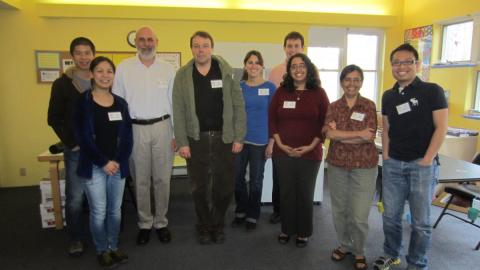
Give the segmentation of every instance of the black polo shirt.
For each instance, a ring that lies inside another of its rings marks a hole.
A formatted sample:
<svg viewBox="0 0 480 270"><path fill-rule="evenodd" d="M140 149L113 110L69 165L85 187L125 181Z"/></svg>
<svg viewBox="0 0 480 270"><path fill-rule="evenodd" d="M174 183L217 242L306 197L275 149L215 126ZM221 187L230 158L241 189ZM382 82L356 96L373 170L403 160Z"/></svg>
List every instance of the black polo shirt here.
<svg viewBox="0 0 480 270"><path fill-rule="evenodd" d="M389 156L395 159L406 161L411 161L419 158L423 158L428 148L435 129L434 127L432 111L443 109L448 107L443 89L438 84L423 82L417 77L412 83L404 88L400 94L399 90L399 86L397 82L392 89L388 90L383 94L382 101L382 115L387 116L389 123Z"/></svg>
<svg viewBox="0 0 480 270"><path fill-rule="evenodd" d="M198 71L195 64L193 70L193 80L195 99L196 114L199 121L200 131L221 131L223 127L223 108L222 75L218 62L212 58L211 66L209 72L204 76Z"/></svg>

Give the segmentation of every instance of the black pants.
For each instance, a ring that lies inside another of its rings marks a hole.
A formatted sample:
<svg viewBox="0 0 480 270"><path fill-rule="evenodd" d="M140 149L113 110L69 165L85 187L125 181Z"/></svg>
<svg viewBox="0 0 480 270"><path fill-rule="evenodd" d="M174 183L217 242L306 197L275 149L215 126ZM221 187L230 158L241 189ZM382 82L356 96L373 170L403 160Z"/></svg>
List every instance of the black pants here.
<svg viewBox="0 0 480 270"><path fill-rule="evenodd" d="M210 230L223 229L225 214L233 196L234 190L234 155L232 152L232 143L226 144L222 141L221 132L202 132L198 141L189 138L189 142L191 154L191 158L187 160L187 168L190 179L193 198L198 221L198 226Z"/></svg>
<svg viewBox="0 0 480 270"><path fill-rule="evenodd" d="M290 235L296 235L299 237L308 237L312 235L313 227L313 201L316 179L318 171L320 165L320 161L302 159L285 156L280 156L275 158L277 172L279 179L280 190L281 228L283 233Z"/></svg>
<svg viewBox="0 0 480 270"><path fill-rule="evenodd" d="M273 212L276 213L280 213L280 192L278 176L274 158L272 160L272 196Z"/></svg>

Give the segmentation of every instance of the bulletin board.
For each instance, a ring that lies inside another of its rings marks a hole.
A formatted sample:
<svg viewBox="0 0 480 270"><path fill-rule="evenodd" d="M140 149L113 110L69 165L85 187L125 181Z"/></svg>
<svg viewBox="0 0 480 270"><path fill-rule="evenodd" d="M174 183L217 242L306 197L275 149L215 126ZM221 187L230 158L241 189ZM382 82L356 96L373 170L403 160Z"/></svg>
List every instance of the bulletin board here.
<svg viewBox="0 0 480 270"><path fill-rule="evenodd" d="M37 83L51 83L58 78L69 68L74 65L73 60L69 52L70 51L52 51L38 50L35 51L36 65ZM181 66L181 52L158 52L157 55L160 59L172 65L176 72ZM130 57L135 56L136 52L120 52L98 51L95 56L104 56L110 58L116 66L123 60Z"/></svg>
<svg viewBox="0 0 480 270"><path fill-rule="evenodd" d="M432 24L427 26L424 26L405 30L404 41L410 44L417 49L421 63L421 69L417 75L425 81L428 81L431 61L432 40L433 36L433 28Z"/></svg>

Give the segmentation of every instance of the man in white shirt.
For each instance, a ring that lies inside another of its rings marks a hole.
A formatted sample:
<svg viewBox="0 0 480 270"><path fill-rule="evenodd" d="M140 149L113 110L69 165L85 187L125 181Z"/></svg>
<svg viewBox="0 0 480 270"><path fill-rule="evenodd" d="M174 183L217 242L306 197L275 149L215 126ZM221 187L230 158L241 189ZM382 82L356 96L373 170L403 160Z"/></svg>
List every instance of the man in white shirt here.
<svg viewBox="0 0 480 270"><path fill-rule="evenodd" d="M156 51L158 40L154 32L150 27L144 26L137 30L135 41L137 52L136 56L125 60L119 64L114 81L113 92L125 99L128 103L133 126L133 136L134 142L130 165L135 184L139 231L136 244L141 245L148 243L151 229L155 229L161 242L168 243L171 239L171 234L167 227L168 223L166 216L168 209L170 190L170 181L173 163L175 140L173 136L172 117L172 105L171 101L173 82L175 72L173 67L156 56ZM153 184L153 192L155 213L152 212L150 193Z"/></svg>
<svg viewBox="0 0 480 270"><path fill-rule="evenodd" d="M274 83L276 85L277 89L283 81L283 78L286 72L286 65L290 57L297 53L303 53L304 47L304 37L298 32L293 31L289 33L285 36L283 46L286 58L285 57L285 61L279 64L273 68L270 72L268 80ZM274 224L280 222L279 192L278 179L276 173L276 168L274 159L273 162L273 171L272 180L273 184L272 195L273 212L270 217L270 222Z"/></svg>

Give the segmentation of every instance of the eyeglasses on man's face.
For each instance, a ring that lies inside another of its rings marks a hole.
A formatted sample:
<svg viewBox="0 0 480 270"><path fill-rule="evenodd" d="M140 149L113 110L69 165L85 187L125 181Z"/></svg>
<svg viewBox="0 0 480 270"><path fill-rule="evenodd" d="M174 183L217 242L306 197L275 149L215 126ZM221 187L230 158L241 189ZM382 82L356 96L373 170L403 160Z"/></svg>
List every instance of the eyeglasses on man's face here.
<svg viewBox="0 0 480 270"><path fill-rule="evenodd" d="M419 62L417 60L413 60L397 61L395 60L391 62L392 66L396 67L403 66L401 65L406 66L410 66L415 64Z"/></svg>

